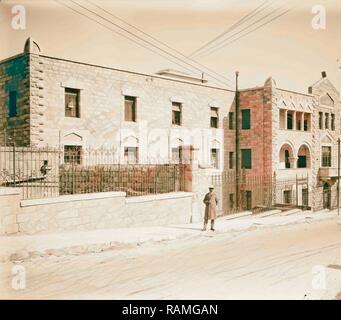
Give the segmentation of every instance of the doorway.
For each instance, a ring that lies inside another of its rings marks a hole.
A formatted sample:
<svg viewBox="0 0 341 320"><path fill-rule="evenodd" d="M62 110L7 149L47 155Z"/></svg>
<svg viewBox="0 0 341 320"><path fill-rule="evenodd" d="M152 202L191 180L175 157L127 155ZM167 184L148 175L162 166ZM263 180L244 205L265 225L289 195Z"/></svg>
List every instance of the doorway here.
<svg viewBox="0 0 341 320"><path fill-rule="evenodd" d="M323 188L323 208L326 209L330 209L331 207L331 189L328 183L324 183Z"/></svg>

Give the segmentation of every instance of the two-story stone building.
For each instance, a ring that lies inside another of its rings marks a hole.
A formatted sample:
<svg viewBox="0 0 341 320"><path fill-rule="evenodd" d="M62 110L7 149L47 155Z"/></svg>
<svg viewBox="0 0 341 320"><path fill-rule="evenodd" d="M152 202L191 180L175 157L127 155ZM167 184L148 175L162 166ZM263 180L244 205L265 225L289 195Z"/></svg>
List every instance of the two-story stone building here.
<svg viewBox="0 0 341 320"><path fill-rule="evenodd" d="M177 158L180 145L192 145L197 150L197 157L202 165L217 170L223 170L223 117L234 98L234 92L221 88L210 86L201 79L164 71L157 75L148 75L45 56L41 52L37 43L30 39L26 43L24 53L0 62L0 90L1 106L0 139L2 144L6 143L6 137L13 136L18 146L25 145L60 147L66 151L71 147L85 148L89 147L96 148L103 147L114 150L120 160L133 162L159 162Z"/></svg>
<svg viewBox="0 0 341 320"><path fill-rule="evenodd" d="M312 207L316 209L333 207L336 203L337 140L340 135L340 95L323 72L323 78L310 87L307 94L279 88L270 77L263 86L239 91L239 148L236 156L235 92L211 85L204 80L170 70L164 70L152 75L116 69L46 56L35 41L28 39L23 53L0 62L0 144L4 145L14 141L17 146L49 146L63 150L67 162L69 150L78 150L79 154L88 147L110 149L118 162L149 163L165 163L179 160L181 146L192 146L195 151L195 176L193 180L193 188L198 203L211 182L210 176L218 173L236 171L236 158L241 170L249 177L276 176L276 186L273 197L277 203ZM233 189L221 187L220 196L228 207L233 207L236 201ZM247 209L257 206L257 192L251 188L247 192ZM209 177L203 180L199 176Z"/></svg>
<svg viewBox="0 0 341 320"><path fill-rule="evenodd" d="M324 71L320 80L310 87L307 94L279 88L271 78L266 81L264 86L240 91L239 98L240 102L239 127L239 158L240 168L249 176L261 176L272 175L275 179L273 191L275 201L280 204L289 204L301 206L308 206L316 209L335 207L337 202L336 184L337 178L337 141L341 134L340 121L340 96L333 84L329 81ZM225 156L228 170L235 170L235 154L236 150L235 141L235 108L233 105L229 113L229 123L225 132ZM248 191L251 202L257 202L256 195L252 195L252 190ZM232 193L229 198L234 202Z"/></svg>

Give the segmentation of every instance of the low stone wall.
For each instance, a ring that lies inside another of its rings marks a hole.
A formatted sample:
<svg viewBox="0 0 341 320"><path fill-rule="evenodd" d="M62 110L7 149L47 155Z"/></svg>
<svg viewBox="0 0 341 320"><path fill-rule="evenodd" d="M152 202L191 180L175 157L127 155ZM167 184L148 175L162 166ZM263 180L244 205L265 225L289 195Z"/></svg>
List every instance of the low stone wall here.
<svg viewBox="0 0 341 320"><path fill-rule="evenodd" d="M21 190L17 188L0 188L0 235L5 234L10 234L17 233L18 231L17 216L20 210L20 205L19 207L21 196Z"/></svg>
<svg viewBox="0 0 341 320"><path fill-rule="evenodd" d="M91 230L112 228L156 226L173 224L190 223L192 212L192 193L181 192L147 196L126 198L126 194L122 192L108 192L106 193L99 193L65 196L34 200L28 200L20 201L20 194L13 194L6 196L0 196L0 204L8 203L6 209L7 214L4 214L4 221L8 221L7 229L0 229L0 234L8 234L17 232L27 234L33 234L45 232L51 232L81 230Z"/></svg>

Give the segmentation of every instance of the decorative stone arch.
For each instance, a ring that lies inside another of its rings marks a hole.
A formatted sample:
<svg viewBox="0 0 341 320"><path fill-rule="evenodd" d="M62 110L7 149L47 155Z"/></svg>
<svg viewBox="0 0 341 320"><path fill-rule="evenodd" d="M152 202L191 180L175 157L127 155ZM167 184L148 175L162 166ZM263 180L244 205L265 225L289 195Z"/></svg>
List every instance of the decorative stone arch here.
<svg viewBox="0 0 341 320"><path fill-rule="evenodd" d="M299 148L297 152L297 168L311 168L311 160L312 158L311 153L311 149L308 143L303 143Z"/></svg>
<svg viewBox="0 0 341 320"><path fill-rule="evenodd" d="M133 136L128 136L124 138L122 142L123 142L123 146L126 147L138 147L139 145L139 139L137 137Z"/></svg>
<svg viewBox="0 0 341 320"><path fill-rule="evenodd" d="M69 145L82 146L84 143L85 138L84 140L83 134L76 130L70 130L62 133L62 145Z"/></svg>
<svg viewBox="0 0 341 320"><path fill-rule="evenodd" d="M295 168L295 161L296 159L295 154L295 150L293 146L290 142L287 142L283 143L279 151L279 169L288 169Z"/></svg>
<svg viewBox="0 0 341 320"><path fill-rule="evenodd" d="M213 148L220 149L221 147L221 142L219 140L215 139L214 138L211 142L211 148Z"/></svg>
<svg viewBox="0 0 341 320"><path fill-rule="evenodd" d="M328 134L326 134L322 137L321 142L321 144L328 145L332 145L333 141L332 137Z"/></svg>

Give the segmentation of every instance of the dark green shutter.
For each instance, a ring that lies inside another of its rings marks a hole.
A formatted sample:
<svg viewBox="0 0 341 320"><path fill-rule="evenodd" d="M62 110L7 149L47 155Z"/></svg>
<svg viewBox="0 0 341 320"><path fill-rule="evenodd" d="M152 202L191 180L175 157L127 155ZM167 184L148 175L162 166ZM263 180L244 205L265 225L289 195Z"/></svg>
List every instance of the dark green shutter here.
<svg viewBox="0 0 341 320"><path fill-rule="evenodd" d="M9 95L9 117L12 117L17 115L17 92L15 91L11 91Z"/></svg>
<svg viewBox="0 0 341 320"><path fill-rule="evenodd" d="M241 152L242 159L242 163L241 165L242 169L251 169L252 167L252 154L251 149L242 149Z"/></svg>
<svg viewBox="0 0 341 320"><path fill-rule="evenodd" d="M250 129L251 127L251 116L250 109L245 109L241 111L242 113L242 129Z"/></svg>

